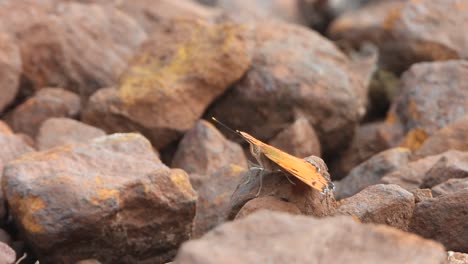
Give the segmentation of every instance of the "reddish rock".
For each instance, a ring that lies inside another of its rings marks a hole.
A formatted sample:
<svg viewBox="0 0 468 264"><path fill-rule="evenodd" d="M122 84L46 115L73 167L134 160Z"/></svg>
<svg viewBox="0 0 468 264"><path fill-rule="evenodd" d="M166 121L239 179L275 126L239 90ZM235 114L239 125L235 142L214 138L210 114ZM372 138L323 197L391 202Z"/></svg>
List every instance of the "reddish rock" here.
<svg viewBox="0 0 468 264"><path fill-rule="evenodd" d="M7 245L11 245L13 241L9 233L3 229L0 229L0 242L2 242Z"/></svg>
<svg viewBox="0 0 468 264"><path fill-rule="evenodd" d="M14 109L10 116L8 117L8 121L15 132L19 132L24 133L34 138L36 135L42 123L49 118L54 117L76 117L80 113L81 107L80 97L74 93L58 88L45 88L40 90L32 97Z"/></svg>
<svg viewBox="0 0 468 264"><path fill-rule="evenodd" d="M458 179L451 179L443 183L437 185L431 188L433 196L437 197L441 195L450 194L464 189L468 189L468 178L462 178Z"/></svg>
<svg viewBox="0 0 468 264"><path fill-rule="evenodd" d="M410 191L413 195L415 200L415 203L418 203L422 201L433 198L431 189L414 189Z"/></svg>
<svg viewBox="0 0 468 264"><path fill-rule="evenodd" d="M15 251L6 244L2 242L0 242L0 263L5 264L15 264L16 256L16 255Z"/></svg>
<svg viewBox="0 0 468 264"><path fill-rule="evenodd" d="M436 240L442 243L449 250L464 252L468 252L468 246L467 242L468 234L468 230L467 226L468 220L468 189L430 199L417 204L410 225L410 231L411 231L424 237Z"/></svg>
<svg viewBox="0 0 468 264"><path fill-rule="evenodd" d="M257 23L253 30L254 42L254 52L252 65L241 81L237 83L228 93L217 101L211 108L208 115L215 116L224 121L231 127L247 132L261 140L266 142L299 117L305 117L315 129L320 139L322 150L325 154L346 145L351 138L357 122L364 113L365 109L365 97L360 96L365 87L363 78L353 71L353 63L331 42L314 32L300 26L270 21Z"/></svg>
<svg viewBox="0 0 468 264"><path fill-rule="evenodd" d="M194 126L210 103L219 96L244 74L250 64L244 28L238 25L227 23L212 25L200 22L186 20L176 22L169 28L158 30L143 46L121 79L119 88L100 91L93 95L83 116L84 121L104 129L108 132L120 132L132 129L139 131L149 138L157 149L161 149L178 138L185 132Z"/></svg>
<svg viewBox="0 0 468 264"><path fill-rule="evenodd" d="M468 254L458 252L448 251L448 260L447 264L464 264L468 263Z"/></svg>
<svg viewBox="0 0 468 264"><path fill-rule="evenodd" d="M196 193L192 189L187 175L184 171L177 169L172 170L161 163L149 142L139 134L116 134L96 139L88 144L67 145L42 152L24 155L5 167L2 185L13 218L42 263L70 263L92 257L104 263L134 263L138 262L161 263L170 260L181 242L188 239L195 214Z"/></svg>
<svg viewBox="0 0 468 264"><path fill-rule="evenodd" d="M75 263L76 264L100 264L102 263L95 259L85 259L87 260L82 260Z"/></svg>
<svg viewBox="0 0 468 264"><path fill-rule="evenodd" d="M109 6L105 7L94 5L71 2L35 1L21 0L17 1L10 1L0 7L0 14L7 30L16 37L20 46L24 81L35 89L49 86L66 88L82 95L89 95L99 88L115 85L117 77L122 73L126 66L129 58L145 38L146 34L136 21L116 9Z"/></svg>
<svg viewBox="0 0 468 264"><path fill-rule="evenodd" d="M379 129L383 126L383 122L376 122L362 125L357 128L353 138L348 148L337 156L330 165L330 171L334 179L343 179L350 171L361 163L367 160L376 154L390 147L389 145L379 133Z"/></svg>
<svg viewBox="0 0 468 264"><path fill-rule="evenodd" d="M451 149L463 151L468 151L468 115L466 115L461 118L453 122L442 128L436 132L426 140L424 142L418 150L416 150L412 158L417 159L431 155L434 155L442 153Z"/></svg>
<svg viewBox="0 0 468 264"><path fill-rule="evenodd" d="M195 237L199 237L216 226L228 220L230 206L231 196L242 178L242 175L246 173L246 169L233 164L229 165L226 165L214 173L206 175L190 174L190 180L194 188L198 195L196 214L193 225L193 230L192 235Z"/></svg>
<svg viewBox="0 0 468 264"><path fill-rule="evenodd" d="M5 107L12 103L19 89L19 85L21 72L22 63L19 49L13 38L12 38L6 33L0 31L0 69L1 67L0 76L0 114L5 108Z"/></svg>
<svg viewBox="0 0 468 264"><path fill-rule="evenodd" d="M247 202L236 215L235 219L243 218L257 211L262 210L267 210L292 214L298 215L302 213L297 206L289 202L270 196L263 196L265 197L255 198Z"/></svg>
<svg viewBox="0 0 468 264"><path fill-rule="evenodd" d="M172 167L176 168L180 168L190 174L210 175L227 165L234 164L247 169L247 160L243 151L240 145L228 140L209 122L202 120L197 122L193 128L186 133L180 143L172 161Z"/></svg>
<svg viewBox="0 0 468 264"><path fill-rule="evenodd" d="M36 139L37 143L38 150L45 150L54 147L67 144L82 143L86 143L97 137L104 136L105 132L99 129L69 118L50 118L43 122L40 128Z"/></svg>
<svg viewBox="0 0 468 264"><path fill-rule="evenodd" d="M322 219L274 212L263 211L258 212L236 221L222 225L200 239L190 241L182 245L174 262L178 264L188 264L241 263L249 264L258 263L348 263L352 264L357 263L412 263L443 264L447 256L442 245L390 227L370 224L360 224L345 216Z"/></svg>
<svg viewBox="0 0 468 264"><path fill-rule="evenodd" d="M335 195L336 199L341 199L349 197L369 186L380 183L381 178L390 172L395 171L408 163L410 153L407 149L401 148L394 148L379 153L356 167L342 180L336 183Z"/></svg>
<svg viewBox="0 0 468 264"><path fill-rule="evenodd" d="M338 214L348 215L356 217L363 223L385 224L403 230L407 230L415 205L415 200L413 194L396 185L389 185L379 184L377 185L373 185L350 197L340 201L337 211Z"/></svg>
<svg viewBox="0 0 468 264"><path fill-rule="evenodd" d="M9 126L4 122L1 119L0 121L0 133L3 134L11 134L9 135L13 134L13 132Z"/></svg>
<svg viewBox="0 0 468 264"><path fill-rule="evenodd" d="M430 188L446 181L453 178L468 178L468 152L464 152L452 151L452 155L442 156L426 174L421 184L421 187L426 188Z"/></svg>
<svg viewBox="0 0 468 264"><path fill-rule="evenodd" d="M310 124L306 118L299 118L293 123L288 127L284 129L279 133L271 140L270 139L269 144L278 148L294 156L302 158L313 155L316 156L321 156L321 149L319 140L316 134L314 128Z"/></svg>

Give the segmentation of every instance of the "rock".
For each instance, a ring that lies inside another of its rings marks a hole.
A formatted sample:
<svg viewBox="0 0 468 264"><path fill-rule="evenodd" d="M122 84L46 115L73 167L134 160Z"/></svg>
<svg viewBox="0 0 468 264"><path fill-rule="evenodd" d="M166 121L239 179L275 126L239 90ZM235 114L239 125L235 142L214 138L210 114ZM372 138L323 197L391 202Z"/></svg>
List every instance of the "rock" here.
<svg viewBox="0 0 468 264"><path fill-rule="evenodd" d="M0 122L0 133L5 134L14 134L10 127L4 122L1 119Z"/></svg>
<svg viewBox="0 0 468 264"><path fill-rule="evenodd" d="M421 187L426 188L430 188L446 181L453 178L468 178L468 152L451 151L452 155L442 156L433 166L426 174L421 184Z"/></svg>
<svg viewBox="0 0 468 264"><path fill-rule="evenodd" d="M337 217L321 219L275 212L261 211L236 221L222 225L198 240L193 240L183 244L174 262L178 264L188 264L241 263L249 264L254 263L344 263L444 263L447 254L441 244L389 227L355 223L350 217Z"/></svg>
<svg viewBox="0 0 468 264"><path fill-rule="evenodd" d="M414 189L410 191L413 195L415 200L415 203L419 203L419 202L427 200L433 198L431 189Z"/></svg>
<svg viewBox="0 0 468 264"><path fill-rule="evenodd" d="M401 73L412 64L423 61L437 61L453 59L466 59L468 55L465 46L466 38L458 36L464 32L464 28L467 24L467 7L456 0L440 1L423 0L421 1L380 1L354 12L346 13L334 21L330 29L330 34L333 39L337 39L350 45L357 46L365 42L372 42L378 45L381 52L381 61L385 67ZM452 27L458 25L457 29Z"/></svg>
<svg viewBox="0 0 468 264"><path fill-rule="evenodd" d="M11 244L13 241L9 233L3 229L0 229L0 242L1 242L7 245L11 245Z"/></svg>
<svg viewBox="0 0 468 264"><path fill-rule="evenodd" d="M8 121L15 132L19 132L24 133L34 138L43 122L49 118L54 117L77 117L81 110L81 102L79 96L71 92L58 88L45 88L40 90L33 96L17 107L16 107L8 118Z"/></svg>
<svg viewBox="0 0 468 264"><path fill-rule="evenodd" d="M19 85L21 72L22 63L19 49L13 38L6 33L0 31L0 68L2 69L0 72L0 92L2 96L0 98L0 114L5 108L5 107L11 104L15 98L19 89Z"/></svg>
<svg viewBox="0 0 468 264"><path fill-rule="evenodd" d="M139 131L149 138L157 149L161 149L178 138L185 132L194 126L210 103L228 89L231 84L241 78L250 64L246 39L244 39L245 29L238 25L227 23L215 25L206 24L199 21L179 20L166 30L162 29L154 33L153 37L145 43L123 76L118 89L108 89L99 91L92 96L83 117L85 122L104 129L108 132L119 132L133 130Z"/></svg>
<svg viewBox="0 0 468 264"><path fill-rule="evenodd" d="M335 196L337 200L349 197L355 194L369 186L380 183L381 178L389 173L397 170L408 163L410 153L407 149L401 148L394 148L379 153L368 160L355 167L345 178L338 182L336 184Z"/></svg>
<svg viewBox="0 0 468 264"><path fill-rule="evenodd" d="M0 263L5 264L14 264L16 259L16 255L15 251L6 244L2 242L0 242Z"/></svg>
<svg viewBox="0 0 468 264"><path fill-rule="evenodd" d="M299 117L305 117L316 130L320 140L323 153L326 154L346 145L351 138L358 120L362 117L365 111L365 96L361 96L365 86L363 78L354 72L352 62L331 42L314 32L303 27L274 21L257 23L253 31L255 46L252 65L242 80L238 83L213 105L208 113L209 116L215 116L227 123L231 127L244 131L266 142Z"/></svg>
<svg viewBox="0 0 468 264"><path fill-rule="evenodd" d="M348 215L356 217L363 223L385 224L403 230L407 230L415 205L415 200L413 195L409 192L397 185L389 185L379 184L368 187L360 192L350 197L340 201L337 211L338 214Z"/></svg>
<svg viewBox="0 0 468 264"><path fill-rule="evenodd" d="M210 175L227 165L234 164L243 168L247 168L247 160L243 151L240 145L228 140L210 123L200 119L195 126L186 133L180 143L172 161L172 167L176 168L180 168L190 174Z"/></svg>
<svg viewBox="0 0 468 264"><path fill-rule="evenodd" d="M437 155L430 156L414 161L408 163L397 170L386 174L386 175L381 178L381 183L390 184L396 184L408 190L419 188L423 182L425 176L430 169L444 156L449 159L457 155L457 151L448 151L441 154Z"/></svg>
<svg viewBox="0 0 468 264"><path fill-rule="evenodd" d="M100 264L102 263L95 259L85 259L87 260L82 260L75 263L76 264Z"/></svg>
<svg viewBox="0 0 468 264"><path fill-rule="evenodd" d="M431 155L434 155L442 153L451 149L463 151L468 151L468 115L466 115L461 118L453 122L442 128L426 139L419 149L417 149L412 157L414 160Z"/></svg>
<svg viewBox="0 0 468 264"><path fill-rule="evenodd" d="M468 246L467 242L468 234L468 227L467 229L468 218L468 189L465 189L457 192L441 196L421 202L416 205L409 230L424 237L436 240L442 243L449 250L464 252L468 252Z"/></svg>
<svg viewBox="0 0 468 264"><path fill-rule="evenodd" d="M464 264L468 263L468 254L458 252L448 251L448 260L447 264Z"/></svg>
<svg viewBox="0 0 468 264"><path fill-rule="evenodd" d="M180 243L188 239L195 214L196 194L192 189L187 174L180 169L170 169L161 163L148 140L137 134L116 134L98 138L87 144L66 145L42 152L27 154L5 166L2 185L13 218L42 263L71 263L88 258L95 258L104 263L163 263L173 257Z"/></svg>
<svg viewBox="0 0 468 264"><path fill-rule="evenodd" d="M231 196L242 178L242 174L246 173L246 168L231 164L230 165L226 165L214 173L205 175L194 174L190 174L190 180L194 188L198 195L196 214L193 225L192 237L199 237L216 226L228 220L230 206Z"/></svg>
<svg viewBox="0 0 468 264"><path fill-rule="evenodd" d="M263 196L265 197L255 198L247 202L236 215L235 219L245 218L244 217L260 210L267 210L292 214L298 215L302 213L297 206L291 203L274 197L268 196Z"/></svg>
<svg viewBox="0 0 468 264"><path fill-rule="evenodd" d="M99 129L69 118L50 118L43 122L40 128L36 139L38 148L40 150L45 150L54 147L67 144L86 143L95 138L105 135L105 132Z"/></svg>
<svg viewBox="0 0 468 264"><path fill-rule="evenodd" d="M117 77L121 74L126 67L128 59L133 55L133 51L146 39L146 34L136 21L116 9L109 6L105 7L97 5L68 2L50 3L44 4L37 1L22 1L10 1L0 7L0 15L5 26L12 35L16 36L20 46L23 69L23 81L36 90L45 87L63 87L84 96L88 96L99 88L115 85Z"/></svg>
<svg viewBox="0 0 468 264"><path fill-rule="evenodd" d="M306 118L299 118L289 126L276 135L273 139L269 141L269 144L278 148L285 152L297 157L303 158L312 155L317 156L321 156L321 149L319 140L316 134L314 128L310 124Z"/></svg>
<svg viewBox="0 0 468 264"><path fill-rule="evenodd" d="M288 202L296 206L302 214L311 215L321 217L332 215L335 213L336 205L336 201L331 192L322 194L317 190L312 188L291 175L280 172L262 172L265 174L262 177L260 170L251 170L244 174L231 198L230 218L234 218L245 204L250 200L259 197L273 197L280 200ZM324 177L329 177L328 172L322 171Z"/></svg>
<svg viewBox="0 0 468 264"><path fill-rule="evenodd" d="M331 176L332 174L334 179L342 179L354 168L363 162L367 160L376 154L390 147L384 139L380 136L379 130L383 124L382 122L376 122L362 125L357 128L349 146L333 160L330 166Z"/></svg>
<svg viewBox="0 0 468 264"><path fill-rule="evenodd" d="M461 178L459 179L450 179L447 181L443 183L437 185L431 188L433 196L436 197L447 194L450 194L464 189L468 189L468 178Z"/></svg>

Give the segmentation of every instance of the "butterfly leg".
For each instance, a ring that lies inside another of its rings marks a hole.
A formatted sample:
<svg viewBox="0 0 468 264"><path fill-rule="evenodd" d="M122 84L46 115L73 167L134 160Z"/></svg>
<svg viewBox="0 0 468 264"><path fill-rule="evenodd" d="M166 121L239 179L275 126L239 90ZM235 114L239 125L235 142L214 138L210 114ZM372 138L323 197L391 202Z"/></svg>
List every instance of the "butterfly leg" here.
<svg viewBox="0 0 468 264"><path fill-rule="evenodd" d="M247 185L252 179L253 178L257 176L258 172L253 176L252 174L249 174L248 178L244 183L244 185ZM254 171L263 171L263 168L259 167L250 167L250 170L252 171L256 170Z"/></svg>
<svg viewBox="0 0 468 264"><path fill-rule="evenodd" d="M296 185L296 183L295 183L289 178L288 173L284 173L284 174L286 178L292 185Z"/></svg>
<svg viewBox="0 0 468 264"><path fill-rule="evenodd" d="M263 182L264 170L262 170L264 169L260 170L260 184L259 189L255 197L258 197L260 195L263 184Z"/></svg>

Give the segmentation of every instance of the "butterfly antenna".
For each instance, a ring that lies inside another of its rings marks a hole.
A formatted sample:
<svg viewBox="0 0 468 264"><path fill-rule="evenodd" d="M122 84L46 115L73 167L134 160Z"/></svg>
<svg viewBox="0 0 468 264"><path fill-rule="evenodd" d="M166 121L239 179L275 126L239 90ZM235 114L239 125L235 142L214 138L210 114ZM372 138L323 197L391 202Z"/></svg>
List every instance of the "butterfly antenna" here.
<svg viewBox="0 0 468 264"><path fill-rule="evenodd" d="M236 130L234 130L218 120L214 117L212 117L213 122L214 121L226 129L242 137L243 139L243 137L240 133L240 131Z"/></svg>

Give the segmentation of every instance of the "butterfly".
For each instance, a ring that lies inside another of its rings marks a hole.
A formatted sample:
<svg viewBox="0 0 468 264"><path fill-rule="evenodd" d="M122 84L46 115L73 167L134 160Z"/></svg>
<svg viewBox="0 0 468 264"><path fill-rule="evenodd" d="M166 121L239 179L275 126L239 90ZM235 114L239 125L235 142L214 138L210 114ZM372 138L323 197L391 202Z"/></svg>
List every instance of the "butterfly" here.
<svg viewBox="0 0 468 264"><path fill-rule="evenodd" d="M232 131L241 137L250 144L250 150L255 159L257 160L262 169L269 171L273 171L278 167L300 180L304 183L313 188L318 190L323 193L334 190L334 185L329 178L325 177L324 174L328 174L326 165L324 161L318 157L313 156L304 159L298 158L283 151L267 144L257 139L245 132L237 130L233 130L213 117L212 118L214 121L231 131Z"/></svg>

